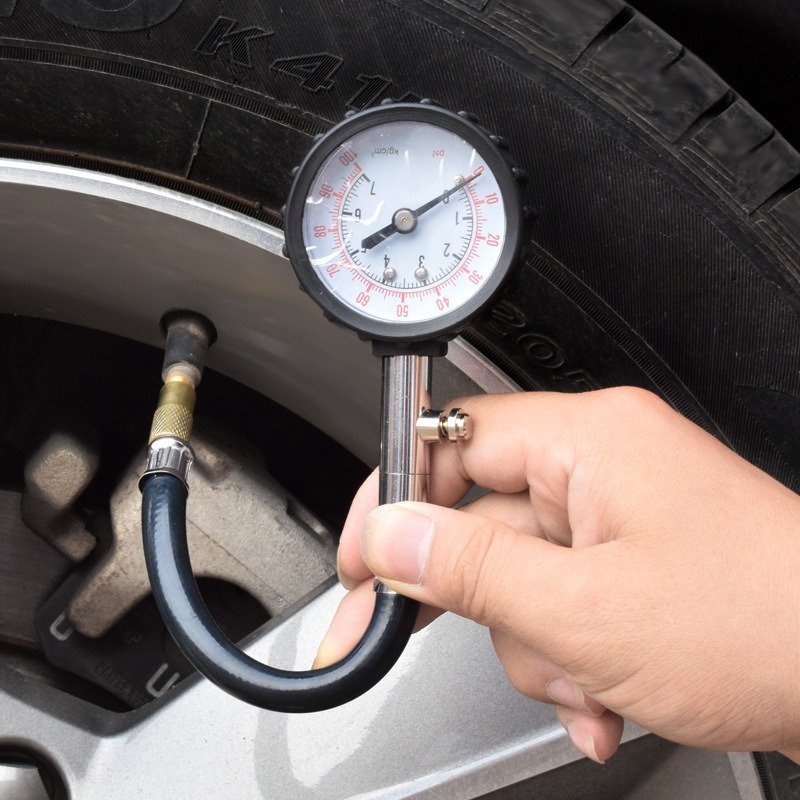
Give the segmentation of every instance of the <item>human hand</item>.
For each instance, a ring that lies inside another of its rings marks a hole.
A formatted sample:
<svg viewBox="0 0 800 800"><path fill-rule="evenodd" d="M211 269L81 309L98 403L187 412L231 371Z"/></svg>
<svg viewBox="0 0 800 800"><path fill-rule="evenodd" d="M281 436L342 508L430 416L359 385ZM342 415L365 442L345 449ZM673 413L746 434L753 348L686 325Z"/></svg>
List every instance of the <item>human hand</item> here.
<svg viewBox="0 0 800 800"><path fill-rule="evenodd" d="M624 717L676 742L709 748L779 750L794 758L800 751L800 648L797 633L800 628L800 498L649 394L636 389L616 389L577 395L534 394L473 397L459 404L470 414L473 436L466 442L432 448L431 504L405 503L377 508L377 480L374 474L357 493L338 550L340 578L352 590L345 598L319 651L316 666L334 662L351 650L365 628L372 609L371 576L423 603L419 626L447 609L487 626L509 680L522 694L557 705L557 715L583 753L602 762L617 750ZM450 509L475 482L493 491L466 507Z"/></svg>

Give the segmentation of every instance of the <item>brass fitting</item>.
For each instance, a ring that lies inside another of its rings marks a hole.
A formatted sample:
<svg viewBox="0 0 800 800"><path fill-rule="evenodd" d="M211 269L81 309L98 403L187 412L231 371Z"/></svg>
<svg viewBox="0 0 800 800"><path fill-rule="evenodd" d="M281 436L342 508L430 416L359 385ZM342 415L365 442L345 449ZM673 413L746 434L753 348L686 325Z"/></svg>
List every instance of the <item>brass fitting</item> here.
<svg viewBox="0 0 800 800"><path fill-rule="evenodd" d="M157 408L154 415L149 438L149 445L158 438L167 437L172 437L188 442L191 435L193 423L193 415L196 399L195 387L192 381L188 380L182 371L174 369L166 376L166 381L161 390Z"/></svg>
<svg viewBox="0 0 800 800"><path fill-rule="evenodd" d="M202 376L205 357L209 346L216 338L216 332L212 323L204 317L190 311L177 311L167 314L161 321L166 333L166 340L162 373L164 384L160 392L158 405L154 414L148 443L147 464L140 481L140 487L153 475L171 475L180 479L188 491L188 476L195 457L189 442L192 431L197 388Z"/></svg>

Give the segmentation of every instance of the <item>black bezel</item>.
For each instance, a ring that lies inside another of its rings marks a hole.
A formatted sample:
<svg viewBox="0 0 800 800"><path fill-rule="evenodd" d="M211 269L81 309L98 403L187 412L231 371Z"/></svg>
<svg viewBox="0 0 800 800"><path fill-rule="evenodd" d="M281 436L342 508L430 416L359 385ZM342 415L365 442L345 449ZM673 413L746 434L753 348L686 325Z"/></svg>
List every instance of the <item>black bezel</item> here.
<svg viewBox="0 0 800 800"><path fill-rule="evenodd" d="M399 103L366 110L343 121L332 128L315 143L297 171L286 206L284 231L287 253L302 287L329 317L354 330L365 339L395 342L413 342L452 338L478 316L499 292L515 266L522 240L522 206L519 186L509 163L484 131L462 116L432 105ZM363 130L391 121L417 121L437 126L456 134L477 149L496 178L505 205L506 235L495 269L473 298L457 309L432 320L409 323L387 322L363 316L334 296L318 276L307 255L302 225L308 192L319 171L335 149Z"/></svg>

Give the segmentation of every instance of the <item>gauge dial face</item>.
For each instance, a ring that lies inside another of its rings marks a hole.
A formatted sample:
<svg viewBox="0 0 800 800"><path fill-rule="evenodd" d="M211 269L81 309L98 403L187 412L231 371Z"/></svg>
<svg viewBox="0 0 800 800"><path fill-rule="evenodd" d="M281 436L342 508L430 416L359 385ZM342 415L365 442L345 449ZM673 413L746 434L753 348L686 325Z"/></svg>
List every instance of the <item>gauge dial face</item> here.
<svg viewBox="0 0 800 800"><path fill-rule="evenodd" d="M310 270L315 287L326 298L328 311L352 327L388 338L436 334L438 326L449 327L470 314L497 288L509 266L510 253L516 250L518 193L510 170L489 140L474 126L457 116L440 110L396 107L365 121L352 119L352 131L346 122L326 150L319 151L294 203L302 203L301 229L302 261ZM413 109L413 118L404 118Z"/></svg>

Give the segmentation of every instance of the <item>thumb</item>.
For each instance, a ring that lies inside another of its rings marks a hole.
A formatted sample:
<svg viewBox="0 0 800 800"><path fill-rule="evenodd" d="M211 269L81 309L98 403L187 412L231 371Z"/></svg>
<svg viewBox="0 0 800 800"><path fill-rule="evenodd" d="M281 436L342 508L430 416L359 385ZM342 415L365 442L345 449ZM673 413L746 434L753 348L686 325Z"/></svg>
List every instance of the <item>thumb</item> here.
<svg viewBox="0 0 800 800"><path fill-rule="evenodd" d="M451 611L492 628L531 631L531 608L536 608L538 617L546 619L550 611L541 606L558 603L559 588L557 576L563 575L563 557L571 551L525 534L496 519L422 503L404 503L380 506L367 514L361 541L361 555L367 565L386 586L426 604Z"/></svg>

